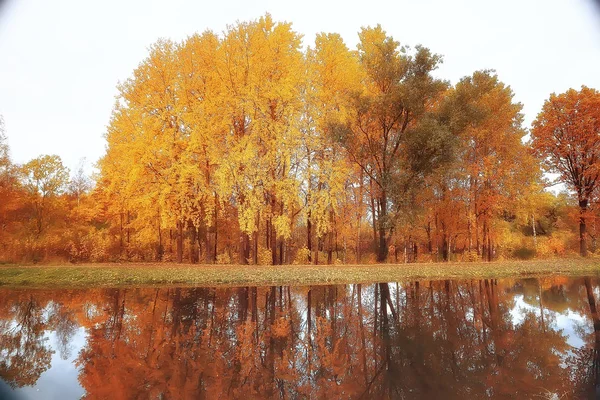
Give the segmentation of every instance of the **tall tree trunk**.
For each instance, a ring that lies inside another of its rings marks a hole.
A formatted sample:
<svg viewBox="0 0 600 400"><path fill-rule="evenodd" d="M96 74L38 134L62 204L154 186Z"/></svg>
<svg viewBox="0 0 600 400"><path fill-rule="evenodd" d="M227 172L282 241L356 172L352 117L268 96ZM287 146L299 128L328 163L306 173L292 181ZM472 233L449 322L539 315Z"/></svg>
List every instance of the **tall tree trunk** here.
<svg viewBox="0 0 600 400"><path fill-rule="evenodd" d="M475 207L475 234L476 248L477 254L478 256L482 255L480 243L479 228L479 218L477 212L477 207Z"/></svg>
<svg viewBox="0 0 600 400"><path fill-rule="evenodd" d="M333 239L334 233L333 231L334 227L333 221L334 223L333 213L334 212L330 210L330 229L328 233L328 251L327 264L329 265L333 264Z"/></svg>
<svg viewBox="0 0 600 400"><path fill-rule="evenodd" d="M131 211L127 210L127 216L126 225L127 223L126 232L126 259L128 260L130 259L131 249L131 243L130 238L131 240L130 231L130 212Z"/></svg>
<svg viewBox="0 0 600 400"><path fill-rule="evenodd" d="M310 264L312 260L312 225L311 216L311 212L309 209L307 217L307 235L306 240L307 238L308 259L308 263Z"/></svg>
<svg viewBox="0 0 600 400"><path fill-rule="evenodd" d="M176 252L177 252L176 257L177 263L182 263L183 261L183 224L181 220L177 220L177 231Z"/></svg>
<svg viewBox="0 0 600 400"><path fill-rule="evenodd" d="M483 227L482 231L483 235L482 254L482 257L484 261L489 261L488 257L487 246L488 239L487 236L487 221L485 218L483 222Z"/></svg>
<svg viewBox="0 0 600 400"><path fill-rule="evenodd" d="M370 199L372 215L373 240L373 247L376 252L378 247L377 242L377 214L375 205L375 201L373 191L373 184L372 180L369 181L370 185Z"/></svg>
<svg viewBox="0 0 600 400"><path fill-rule="evenodd" d="M218 243L218 228L217 230L218 223L217 225L218 217L218 196L215 192L214 197L214 206L213 225L214 233L213 250L211 253L212 257L212 263L216 263L217 259Z"/></svg>
<svg viewBox="0 0 600 400"><path fill-rule="evenodd" d="M120 227L119 236L120 240L119 241L119 258L123 257L122 256L124 245L124 229L123 218L124 220L123 212L120 212Z"/></svg>
<svg viewBox="0 0 600 400"><path fill-rule="evenodd" d="M443 261L447 262L449 258L449 253L448 248L449 250L448 236L445 230L445 228L443 224L442 223L443 228L442 229L442 234L443 238L442 243L442 253Z"/></svg>
<svg viewBox="0 0 600 400"><path fill-rule="evenodd" d="M247 265L250 255L250 236L246 233L242 231L241 233L240 231L239 253L239 263L243 265Z"/></svg>
<svg viewBox="0 0 600 400"><path fill-rule="evenodd" d="M418 258L418 246L416 241L414 242L413 243L413 262L417 262Z"/></svg>
<svg viewBox="0 0 600 400"><path fill-rule="evenodd" d="M531 216L532 218L532 228L533 236L534 250L538 249L537 248L537 237L536 226L535 215L533 212Z"/></svg>
<svg viewBox="0 0 600 400"><path fill-rule="evenodd" d="M272 265L277 265L278 262L277 257L277 242L276 231L273 223L270 224L271 229L270 238L270 246L272 258Z"/></svg>
<svg viewBox="0 0 600 400"><path fill-rule="evenodd" d="M197 263L198 259L197 260L198 250L196 246L196 236L197 230L195 226L191 223L190 222L188 226L189 234L189 243L190 241L189 250L189 262L193 264L193 263Z"/></svg>
<svg viewBox="0 0 600 400"><path fill-rule="evenodd" d="M363 180L364 182L363 171L361 167L360 171L359 190L358 203L357 210L358 208L357 217L357 226L356 249L356 263L360 265L361 259L361 239L360 241L361 235L361 223L362 215L363 193Z"/></svg>
<svg viewBox="0 0 600 400"><path fill-rule="evenodd" d="M280 237L278 241L279 243L279 253L278 264L283 266L284 262L284 241L283 237ZM282 201L280 205L279 215L283 217L284 209L284 205ZM285 169L285 164L284 167Z"/></svg>
<svg viewBox="0 0 600 400"><path fill-rule="evenodd" d="M587 198L582 200L579 200L580 214L579 234L580 246L580 254L583 258L587 256L586 235L586 217L588 202Z"/></svg>
<svg viewBox="0 0 600 400"><path fill-rule="evenodd" d="M258 245L259 237L260 217L260 213L257 213L256 221L256 225L257 229L253 232L253 253L252 251L253 263L254 265L258 265Z"/></svg>
<svg viewBox="0 0 600 400"><path fill-rule="evenodd" d="M487 236L488 244L487 242L488 256L488 261L492 261L493 259L493 251L494 253L493 245L491 237L491 233L490 228L488 223L487 230Z"/></svg>
<svg viewBox="0 0 600 400"><path fill-rule="evenodd" d="M426 229L427 239L427 246L429 254L432 255L433 253L433 247L431 233L431 221L428 221Z"/></svg>
<svg viewBox="0 0 600 400"><path fill-rule="evenodd" d="M385 227L387 215L387 201L386 194L382 192L382 196L379 200L379 224L378 228L379 238L379 242L377 252L377 261L381 263L386 262L388 254L388 250L386 232L386 227Z"/></svg>
<svg viewBox="0 0 600 400"><path fill-rule="evenodd" d="M164 251L162 241L162 234L161 227L160 214L158 214L157 218L158 238L157 250L156 257L157 261L162 261L163 253Z"/></svg>

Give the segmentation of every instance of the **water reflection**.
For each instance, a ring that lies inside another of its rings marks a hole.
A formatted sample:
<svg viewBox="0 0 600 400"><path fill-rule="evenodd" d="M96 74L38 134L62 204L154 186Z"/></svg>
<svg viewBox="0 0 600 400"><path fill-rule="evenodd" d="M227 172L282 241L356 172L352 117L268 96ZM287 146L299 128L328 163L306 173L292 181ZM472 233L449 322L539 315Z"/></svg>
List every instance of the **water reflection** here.
<svg viewBox="0 0 600 400"><path fill-rule="evenodd" d="M76 398L82 393L93 399L166 398L412 398L594 398L600 377L600 322L596 303L600 293L598 278L569 279L554 277L541 279L410 282L395 284L253 288L162 288L67 290L20 290L0 289L0 377L17 393L50 399L59 384Z"/></svg>

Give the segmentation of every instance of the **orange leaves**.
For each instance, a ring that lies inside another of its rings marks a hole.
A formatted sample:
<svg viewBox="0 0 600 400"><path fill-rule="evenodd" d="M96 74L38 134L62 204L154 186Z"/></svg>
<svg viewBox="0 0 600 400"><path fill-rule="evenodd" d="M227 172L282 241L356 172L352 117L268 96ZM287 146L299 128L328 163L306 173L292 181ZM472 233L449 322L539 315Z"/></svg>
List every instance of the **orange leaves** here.
<svg viewBox="0 0 600 400"><path fill-rule="evenodd" d="M577 192L580 200L590 198L597 186L597 181L600 175L600 95L598 91L582 86L580 91L571 89L560 95L552 94L546 102L533 124L532 135L532 147L535 154L543 160L548 171L561 173L561 181L566 183Z"/></svg>

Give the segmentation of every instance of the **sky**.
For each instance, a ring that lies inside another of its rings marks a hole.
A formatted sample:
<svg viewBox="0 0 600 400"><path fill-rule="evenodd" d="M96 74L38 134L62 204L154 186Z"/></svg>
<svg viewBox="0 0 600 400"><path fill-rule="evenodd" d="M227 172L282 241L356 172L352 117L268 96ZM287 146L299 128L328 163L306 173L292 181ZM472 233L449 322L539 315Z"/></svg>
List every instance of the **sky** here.
<svg viewBox="0 0 600 400"><path fill-rule="evenodd" d="M222 33L229 24L258 18L268 12L275 20L292 22L295 30L304 35L304 46L311 45L318 32L336 32L341 34L349 47L355 48L360 27L379 24L401 44L412 46L422 44L445 58L436 75L453 83L479 69L494 69L501 80L513 89L516 101L523 103L525 128L529 127L549 95L585 85L600 90L600 7L595 0L509 0L498 2L475 0L446 0L342 1L312 0L290 2L285 0L157 1L110 0L100 1L63 0L0 0L0 113L3 117L13 162L22 163L43 154L58 154L72 171L85 156L88 173L107 148L104 136L117 93L116 85L131 76L134 69L147 55L149 46L159 38L169 38L180 42L193 33L207 30Z"/></svg>

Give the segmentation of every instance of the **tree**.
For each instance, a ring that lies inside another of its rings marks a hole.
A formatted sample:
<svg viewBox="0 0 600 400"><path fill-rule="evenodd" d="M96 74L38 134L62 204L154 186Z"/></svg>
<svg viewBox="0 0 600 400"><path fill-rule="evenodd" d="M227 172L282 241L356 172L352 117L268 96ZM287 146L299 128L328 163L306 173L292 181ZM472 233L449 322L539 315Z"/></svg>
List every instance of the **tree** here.
<svg viewBox="0 0 600 400"><path fill-rule="evenodd" d="M39 238L43 232L47 222L46 220L49 204L56 196L62 194L69 180L69 172L68 168L64 167L59 156L55 155L44 155L30 161L23 166L22 170L23 174L24 186L32 197L34 209L34 216L36 224L36 237Z"/></svg>
<svg viewBox="0 0 600 400"><path fill-rule="evenodd" d="M535 164L530 161L522 139L526 132L522 129L522 105L513 101L513 93L510 87L501 82L493 71L478 71L460 80L444 100L442 107L442 120L459 139L459 143L456 149L456 170L454 176L465 190L465 194L468 248L471 252L474 234L477 253L489 261L493 258L493 228L494 218L509 209L510 202L521 191L529 185L534 175Z"/></svg>
<svg viewBox="0 0 600 400"><path fill-rule="evenodd" d="M452 142L448 130L439 124L432 112L436 101L447 86L446 82L434 78L431 73L441 63L441 57L432 53L426 48L417 46L413 55L408 54L408 50L390 37L379 25L374 28L363 28L359 35L358 55L361 67L365 75L361 94L355 97L351 122L336 129L338 139L352 161L358 165L372 182L376 190L374 197L377 206L373 211L372 219L378 233L377 248L377 262L384 262L387 258L388 249L398 213L407 202L407 194L418 187L422 178L442 163L448 154L448 143Z"/></svg>
<svg viewBox="0 0 600 400"><path fill-rule="evenodd" d="M580 212L579 223L579 232L580 252L581 256L587 256L586 235L586 220L588 207L593 196L598 187L600 172L600 94L597 90L582 86L580 91L570 89L565 93L557 95L553 93L545 102L533 125L532 134L532 148L534 153L543 160L543 164L547 172L560 174L559 179L576 193Z"/></svg>
<svg viewBox="0 0 600 400"><path fill-rule="evenodd" d="M298 201L298 181L295 174L296 152L300 138L300 131L298 121L302 106L300 88L303 81L303 64L300 35L293 31L290 23L276 23L269 14L255 21L237 24L228 28L219 50L219 69L222 82L222 101L219 111L227 123L227 130L222 132L225 155L221 160L216 175L222 198L229 198L237 208L240 231L240 263L246 264L250 256L250 235L254 234L254 259L258 250L258 235L261 218L265 221L266 247L271 250L272 264L284 263L284 242L291 237L292 221Z"/></svg>
<svg viewBox="0 0 600 400"><path fill-rule="evenodd" d="M332 262L332 248L334 224L335 217L341 207L342 198L347 194L347 181L351 179L353 167L340 148L340 144L335 141L331 131L332 126L347 123L353 97L359 94L361 78L357 56L347 48L340 35L319 33L315 39L315 49L309 48L306 57L308 76L306 80L304 93L305 115L303 119L302 146L300 151L303 155L302 171L306 202L305 210L307 225L307 239L306 246L309 252L312 250L312 232L314 227L317 240L321 240L327 233L329 237L329 252L328 263ZM319 247L317 243L314 260L317 264Z"/></svg>
<svg viewBox="0 0 600 400"><path fill-rule="evenodd" d="M80 204L81 198L84 194L88 193L92 187L92 183L89 177L85 173L84 169L85 163L85 158L81 158L78 168L75 174L71 179L68 185L68 191L76 200L78 205Z"/></svg>
<svg viewBox="0 0 600 400"><path fill-rule="evenodd" d="M7 137L5 133L4 118L0 115L0 257L11 251L10 239L15 237L16 231L15 224L19 219L18 211L22 208L22 199L23 191L18 180L18 168L11 162Z"/></svg>

